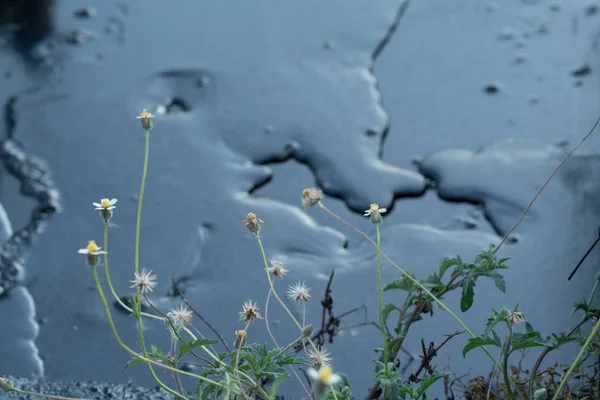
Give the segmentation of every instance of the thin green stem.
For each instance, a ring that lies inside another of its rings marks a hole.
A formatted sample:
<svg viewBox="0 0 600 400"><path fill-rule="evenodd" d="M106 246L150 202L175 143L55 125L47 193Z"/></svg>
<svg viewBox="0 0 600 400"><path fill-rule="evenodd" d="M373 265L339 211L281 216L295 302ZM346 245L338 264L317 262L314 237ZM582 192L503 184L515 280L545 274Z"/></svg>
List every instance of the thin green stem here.
<svg viewBox="0 0 600 400"><path fill-rule="evenodd" d="M568 380L571 375L578 366L581 359L594 338L600 327L600 317L592 330L586 341L580 350L580 351L576 358L573 362L563 378L559 386L552 399L552 400L556 400L558 399Z"/></svg>
<svg viewBox="0 0 600 400"><path fill-rule="evenodd" d="M379 297L379 307L378 312L383 335L383 356L384 368L387 375L388 372L388 361L387 340L386 325L383 316L383 290L381 276L381 246L380 231L379 224L375 224L376 228L377 244L377 274ZM384 397L385 400L385 394Z"/></svg>
<svg viewBox="0 0 600 400"><path fill-rule="evenodd" d="M145 135L145 148L143 170L141 183L139 195L138 204L136 226L135 249L135 273L139 273L139 258L140 236L141 216L143 200L145 190L145 186L147 175L148 164L149 154L149 146L150 130L146 130ZM139 301L139 295L138 298Z"/></svg>
<svg viewBox="0 0 600 400"><path fill-rule="evenodd" d="M278 294L275 290L269 271L268 263L266 255L261 239L259 235L255 235L260 249L265 267L265 270L267 277L269 283L270 289L275 297L290 317L291 319L301 332L303 332L303 328L297 320L293 315L289 309L281 299ZM309 337L307 339L313 348L314 351L317 352L317 348Z"/></svg>
<svg viewBox="0 0 600 400"><path fill-rule="evenodd" d="M378 313L382 329L381 329L383 336L383 349L382 360L384 364L384 369L387 376L388 373L388 359L387 332L386 334L387 329L383 315L383 290L381 276L381 246L380 231L379 224L375 224L376 228L377 246L377 280L378 284L379 300ZM385 400L387 397L387 392L386 387L384 387L383 394L383 399Z"/></svg>
<svg viewBox="0 0 600 400"><path fill-rule="evenodd" d="M139 357L151 367L150 364L155 364L173 372L184 372L159 363L148 358L146 354L142 357L136 352L128 347L121 339L116 329L109 306L101 286L100 283L97 272L96 267L92 267L92 270L96 286L100 296L106 312L112 332L119 345L132 355ZM159 380L150 368L156 383L171 394L180 398L187 399L167 386ZM192 376L204 380L208 379L195 374L185 373L185 375L194 375ZM218 386L222 386L218 383L209 379L207 380L213 383Z"/></svg>
<svg viewBox="0 0 600 400"><path fill-rule="evenodd" d="M392 261L382 250L380 255L409 280L418 287L442 309L451 315L459 324L472 338L476 337L474 334L459 317L417 280L413 276L409 274ZM368 241L376 247L377 243L367 235L334 213L320 202L318 203L320 208L345 225L356 232ZM480 347L484 352L496 365L501 366L496 359L485 347Z"/></svg>
<svg viewBox="0 0 600 400"><path fill-rule="evenodd" d="M240 353L243 346L241 345L240 345L237 350L234 368L234 372L238 382L242 396L245 398L243 399L249 400L244 392L244 390L239 374L239 367L238 369L239 359ZM250 321L248 321L245 326L244 329L245 334L247 335L247 330L250 324ZM259 383L257 380L256 385L258 388Z"/></svg>
<svg viewBox="0 0 600 400"><path fill-rule="evenodd" d="M507 334L503 349L502 369L503 373L504 384L507 395L510 400L516 400L514 394L512 390L512 386L509 378L508 369L508 361L510 352L512 337L512 327L510 323L507 323Z"/></svg>
<svg viewBox="0 0 600 400"><path fill-rule="evenodd" d="M64 400L84 400L79 398L66 397L60 396L50 395L34 392L21 390L16 388L13 388L9 391L24 395L36 396L41 397L53 399Z"/></svg>

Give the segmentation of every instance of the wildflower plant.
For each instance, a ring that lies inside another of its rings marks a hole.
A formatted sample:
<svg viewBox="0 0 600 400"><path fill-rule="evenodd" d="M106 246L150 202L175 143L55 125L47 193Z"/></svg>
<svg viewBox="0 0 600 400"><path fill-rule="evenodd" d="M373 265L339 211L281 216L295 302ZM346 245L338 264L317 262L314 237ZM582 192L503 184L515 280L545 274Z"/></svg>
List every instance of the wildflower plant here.
<svg viewBox="0 0 600 400"><path fill-rule="evenodd" d="M110 329L118 345L132 356L124 370L143 363L159 387L175 398L188 400L239 399L275 400L284 382L292 378L298 381L309 399L346 400L353 398L351 383L343 372L334 372L332 352L312 340L322 334L323 328L316 334L314 325L306 322L306 306L314 295L304 281L286 282L287 269L281 257L268 260L263 244L263 221L250 211L242 223L255 238L269 289L264 306L253 300L245 300L237 314L241 328L232 333L233 350L215 330L225 348L217 351L218 341L204 335L194 324L196 311L186 301L166 312L161 311L148 296L157 286L159 277L146 267L140 268L140 228L149 158L150 133L153 128L153 115L144 109L138 118L145 135L144 157L137 212L130 301L127 305L115 292L110 275L108 241L111 222L117 211L117 199L107 197L92 203L103 219L103 247L90 240L79 252L85 256L106 314ZM482 334L476 336L444 301L448 293L460 292L460 312L468 311L474 303L476 285L480 279L491 279L498 291L505 292L506 283L501 273L506 268L508 259L496 257L497 248L491 245L475 257L473 263L466 262L459 256L443 260L436 273L419 278L397 266L382 250L380 226L388 210L372 203L364 213L375 226L375 240L336 215L323 204L323 192L315 187L302 190L301 204L304 208L317 207L360 235L373 245L377 256L374 274L377 280L379 329L383 345L376 349L377 358L373 360L374 383L367 394L367 399L423 399L430 387L442 379L447 389L449 372L436 371L429 363L447 341L465 331L469 336L462 352L465 357L473 350L481 350L489 357L502 380L502 385L495 385L507 399L545 399L551 395L553 400L574 394L573 389L564 390L574 372L585 369L584 362L600 348L596 334L600 328L600 311L592 304L600 281L600 273L588 299L576 304L574 312L581 313L581 321L569 331L544 337L531 326L517 306L512 310L502 307L491 315ZM425 348L420 367L411 375L403 377L399 368L398 355L411 328L422 319L435 314L436 306L451 315L463 331L449 335L441 345ZM560 381L543 380L538 372L546 356L552 351L567 343L579 343L580 350L573 363L566 367ZM297 339L281 346L270 329L268 314L272 297L287 314L297 330ZM106 295L113 297L118 304L135 318L138 335L137 347L124 343L114 323ZM526 379L511 370L510 358L516 352L533 348L543 349ZM168 333L170 346L163 348L153 344L147 345L144 336L144 323L162 323ZM302 319L297 320L280 296L275 285L280 280L287 285L286 298L302 305ZM274 346L253 342L252 327L263 320ZM6 392L62 399L69 398L22 391L0 376L0 389ZM398 277L385 285L382 281L382 259L399 272ZM399 303L385 303L384 293L396 290L404 294L404 301ZM197 384L191 393L183 386L182 377L195 379ZM202 363L202 369L196 373L182 367L191 361ZM465 389L465 394L480 395L476 386L483 387L479 379L477 384ZM600 394L589 385L581 388L576 394ZM581 328L590 321L597 322L587 336ZM489 347L496 348L501 356L498 360L488 351ZM106 291L99 278L98 269L104 270ZM148 305L155 313L142 311L142 303ZM335 323L330 336L331 341L339 327ZM594 374L600 374L600 360ZM301 379L300 370L310 379ZM493 386L488 385L488 398Z"/></svg>

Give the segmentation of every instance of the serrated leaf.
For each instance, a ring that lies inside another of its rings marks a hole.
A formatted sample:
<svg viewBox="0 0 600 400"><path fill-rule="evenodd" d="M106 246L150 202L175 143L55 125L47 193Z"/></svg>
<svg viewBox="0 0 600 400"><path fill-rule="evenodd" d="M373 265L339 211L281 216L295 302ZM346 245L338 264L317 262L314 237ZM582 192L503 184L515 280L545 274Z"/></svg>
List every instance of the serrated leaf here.
<svg viewBox="0 0 600 400"><path fill-rule="evenodd" d="M183 340L180 346L179 351L179 358L183 357L186 354L201 346L210 345L218 342L215 340L204 338L200 338L202 339L198 339L191 341L187 341Z"/></svg>
<svg viewBox="0 0 600 400"><path fill-rule="evenodd" d="M493 315L488 318L484 332L484 336L488 336L495 326L499 323L504 322L506 323L507 319L511 312L506 307L502 306L500 310L498 311L492 309Z"/></svg>
<svg viewBox="0 0 600 400"><path fill-rule="evenodd" d="M462 354L464 358L467 353L473 349L480 347L491 345L492 346L500 347L495 338L479 336L480 337L470 338L468 344L463 347Z"/></svg>
<svg viewBox="0 0 600 400"><path fill-rule="evenodd" d="M439 274L440 278L443 277L443 276L448 269L453 266L460 266L461 264L460 258L450 258L443 260L439 268Z"/></svg>
<svg viewBox="0 0 600 400"><path fill-rule="evenodd" d="M502 275L497 272L491 272L487 274L488 278L489 276L493 281L498 290L499 290L503 293L505 293L506 289L506 283Z"/></svg>
<svg viewBox="0 0 600 400"><path fill-rule="evenodd" d="M523 334L517 333L513 334L511 342L511 352L516 351L527 348L536 347L552 347L553 343L551 340L542 338L539 332L535 331Z"/></svg>
<svg viewBox="0 0 600 400"><path fill-rule="evenodd" d="M389 303L385 305L382 310L383 321L387 324L387 320L391 312L396 310L400 311L398 307L391 303Z"/></svg>
<svg viewBox="0 0 600 400"><path fill-rule="evenodd" d="M415 396L412 397L415 400L419 399L427 390L433 384L440 379L444 377L453 374L450 372L444 372L440 373L435 373L431 375L424 377L422 381L420 382L419 386L416 390Z"/></svg>
<svg viewBox="0 0 600 400"><path fill-rule="evenodd" d="M409 291L415 288L414 284L403 276L399 278L397 278L388 284L383 288L383 291L386 291L396 289L402 290Z"/></svg>
<svg viewBox="0 0 600 400"><path fill-rule="evenodd" d="M440 279L438 275L434 273L434 274L430 275L426 278L420 280L419 282L424 286L429 289L439 288L444 286L444 284Z"/></svg>
<svg viewBox="0 0 600 400"><path fill-rule="evenodd" d="M469 278L465 278L462 282L461 286L462 290L460 304L461 312L465 312L470 309L473 303L474 297L474 293L475 281Z"/></svg>

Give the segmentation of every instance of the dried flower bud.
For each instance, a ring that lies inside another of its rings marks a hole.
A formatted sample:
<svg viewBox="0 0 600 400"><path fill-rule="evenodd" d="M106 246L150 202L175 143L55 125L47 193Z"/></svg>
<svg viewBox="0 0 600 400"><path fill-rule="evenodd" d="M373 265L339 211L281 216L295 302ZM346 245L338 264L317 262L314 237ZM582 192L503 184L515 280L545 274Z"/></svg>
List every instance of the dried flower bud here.
<svg viewBox="0 0 600 400"><path fill-rule="evenodd" d="M305 326L302 332L302 336L305 338L309 338L311 336L314 331L314 325L312 324L308 324L310 325Z"/></svg>
<svg viewBox="0 0 600 400"><path fill-rule="evenodd" d="M7 379L0 377L0 389L1 389L5 392L10 392L14 390L14 388L12 382Z"/></svg>
<svg viewBox="0 0 600 400"><path fill-rule="evenodd" d="M254 213L248 213L246 219L241 222L247 227L249 231L256 235L260 234L260 223L263 223L263 221L257 217Z"/></svg>
<svg viewBox="0 0 600 400"><path fill-rule="evenodd" d="M512 326L517 325L515 324L523 323L524 321L523 315L521 312L515 311L514 312L507 316L506 318L511 325Z"/></svg>
<svg viewBox="0 0 600 400"><path fill-rule="evenodd" d="M323 191L313 188L307 188L302 191L302 204L305 209L311 206L318 204L322 199L323 195Z"/></svg>
<svg viewBox="0 0 600 400"><path fill-rule="evenodd" d="M154 116L145 109L144 108L140 115L136 118L140 120L143 129L147 131L152 129L153 125L152 123L152 119Z"/></svg>
<svg viewBox="0 0 600 400"><path fill-rule="evenodd" d="M234 344L234 348L238 349L245 346L247 338L247 334L246 330L236 330L235 332L236 338Z"/></svg>

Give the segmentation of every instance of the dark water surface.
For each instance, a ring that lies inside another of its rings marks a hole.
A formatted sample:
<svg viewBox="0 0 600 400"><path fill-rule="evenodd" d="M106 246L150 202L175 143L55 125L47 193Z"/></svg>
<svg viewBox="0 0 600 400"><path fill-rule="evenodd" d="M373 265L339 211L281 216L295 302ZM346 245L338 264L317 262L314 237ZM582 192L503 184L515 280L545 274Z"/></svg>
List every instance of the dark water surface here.
<svg viewBox="0 0 600 400"><path fill-rule="evenodd" d="M141 265L157 271L161 281L151 299L165 311L179 303L171 294L170 275L179 277L190 301L230 342L241 327L236 315L245 299L254 299L263 308L268 288L256 242L240 223L250 210L264 220L264 241L268 255L282 257L291 271L278 288L302 278L313 288L314 300L308 303L307 321L320 323L319 295L332 268L337 268L333 287L337 312L366 305L369 319L376 319L377 297L374 253L370 245L318 210L303 211L298 203L302 188L318 185L326 191L325 204L370 234L374 230L360 212L374 202L391 210L382 227L383 246L392 259L421 277L436 271L442 258L459 254L466 260L502 237L564 155L592 125L600 106L597 43L600 14L589 15L589 1L521 2L361 0L188 2L103 2L89 19L73 15L81 2L56 1L42 32L13 33L9 25L0 38L0 98L4 122L0 131L5 142L0 197L9 217L3 219L5 246L2 261L2 288L13 289L1 301L0 373L61 380L99 380L154 385L143 367L120 373L128 358L112 337L88 267L77 251L91 239L101 240L102 222L90 203L104 197L119 197L109 246L112 277L119 295L127 295L132 272L136 206L143 154L143 133L135 117L144 106L156 115L142 225ZM516 232L517 243L504 246L500 253L511 258L505 295L484 280L476 286L476 305L463 317L468 326L480 333L490 309L519 304L527 319L545 334L568 329L576 320L569 316L573 303L589 293L599 258L595 251L572 282L565 281L568 273L596 236L600 212L600 163L597 134L565 165ZM372 383L372 350L381 340L373 327L344 330L331 347L335 368L348 374L359 398ZM459 327L449 316L437 311L435 318L417 323L405 346L416 354L421 338L438 343ZM448 362L456 373L486 373L490 363L476 351L463 360L459 352L467 337L459 337L436 360L441 369ZM282 342L297 336L294 326L274 302L269 312L275 336ZM117 312L116 319L124 340L134 346L137 335L132 317ZM163 325L146 323L147 342L167 345L168 335ZM251 340L267 341L266 328L260 322L250 329ZM26 237L38 237L31 247L10 232L29 226ZM38 36L45 38L31 56L27 41ZM53 181L37 173L45 169L29 155L43 159ZM301 393L292 379L284 392L293 397ZM396 270L384 265L384 281L394 278ZM49 220L43 232L29 218L34 209L34 221ZM37 183L23 193L19 184L30 179ZM458 298L450 295L447 304L458 311ZM344 323L362 322L363 315L355 314ZM402 301L390 292L386 301Z"/></svg>

